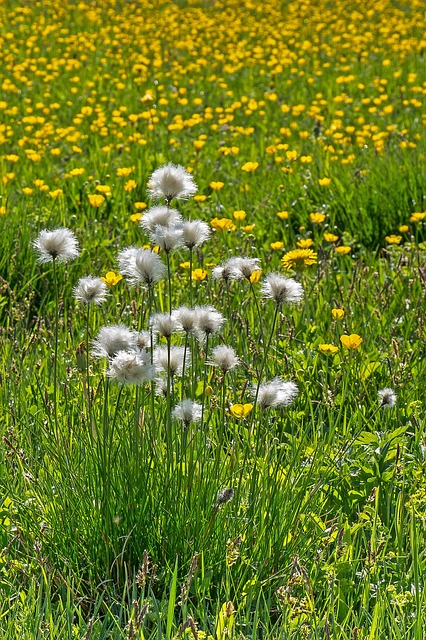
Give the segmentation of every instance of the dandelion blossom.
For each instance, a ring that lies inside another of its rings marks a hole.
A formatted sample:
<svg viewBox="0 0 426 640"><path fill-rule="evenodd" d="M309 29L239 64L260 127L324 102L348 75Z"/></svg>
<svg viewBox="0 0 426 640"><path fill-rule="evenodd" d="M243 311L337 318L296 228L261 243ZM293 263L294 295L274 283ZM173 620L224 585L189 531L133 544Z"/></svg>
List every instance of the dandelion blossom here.
<svg viewBox="0 0 426 640"><path fill-rule="evenodd" d="M285 254L281 260L283 267L288 270L299 270L303 268L317 263L317 253L311 249L296 249L292 250Z"/></svg>
<svg viewBox="0 0 426 640"><path fill-rule="evenodd" d="M34 247L39 254L38 261L42 263L47 262L52 262L56 260L58 263L67 262L78 257L80 253L79 245L75 234L67 228L60 228L50 231L43 229L33 243Z"/></svg>
<svg viewBox="0 0 426 640"><path fill-rule="evenodd" d="M280 306L286 303L297 303L302 299L304 292L302 285L293 279L286 278L276 273L269 273L266 277L261 289L261 293L264 298L268 298L274 300L275 303Z"/></svg>
<svg viewBox="0 0 426 640"><path fill-rule="evenodd" d="M89 276L79 280L76 287L73 289L75 298L84 304L88 305L92 303L99 305L103 303L106 299L108 294L107 292L108 288L102 279L97 277Z"/></svg>
<svg viewBox="0 0 426 640"><path fill-rule="evenodd" d="M390 388L385 388L378 391L378 395L381 406L388 409L395 406L397 400L397 396L394 390Z"/></svg>
<svg viewBox="0 0 426 640"><path fill-rule="evenodd" d="M168 203L174 198L181 199L186 199L194 195L197 191L197 187L191 174L182 166L169 163L168 164L155 170L150 177L148 184L148 192L154 198L159 198L164 197Z"/></svg>

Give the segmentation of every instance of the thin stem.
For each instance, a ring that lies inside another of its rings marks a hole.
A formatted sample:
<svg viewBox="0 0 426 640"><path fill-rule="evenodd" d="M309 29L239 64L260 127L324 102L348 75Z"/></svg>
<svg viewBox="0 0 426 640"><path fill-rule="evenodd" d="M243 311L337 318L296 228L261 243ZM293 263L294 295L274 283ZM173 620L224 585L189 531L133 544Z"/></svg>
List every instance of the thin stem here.
<svg viewBox="0 0 426 640"><path fill-rule="evenodd" d="M201 422L201 431L203 431L204 421L204 417L205 401L206 393L207 371L207 361L208 355L209 337L209 333L207 333L206 336L205 363L204 361L203 385L202 403Z"/></svg>
<svg viewBox="0 0 426 640"><path fill-rule="evenodd" d="M172 295L171 278L170 257L170 253L169 250L166 254L167 258L167 262L168 282L169 312L170 315L172 312Z"/></svg>
<svg viewBox="0 0 426 640"><path fill-rule="evenodd" d="M189 305L192 309L193 299L193 289L192 280L193 260L193 251L194 250L190 249L189 258L190 267L189 268L189 297L190 303Z"/></svg>
<svg viewBox="0 0 426 640"><path fill-rule="evenodd" d="M56 262L53 258L53 275L55 299L55 318L54 341L54 354L53 377L53 393L54 415L55 436L58 448L59 448L58 412L57 405L58 400L57 387L57 368L58 354L59 310L59 299L57 277Z"/></svg>

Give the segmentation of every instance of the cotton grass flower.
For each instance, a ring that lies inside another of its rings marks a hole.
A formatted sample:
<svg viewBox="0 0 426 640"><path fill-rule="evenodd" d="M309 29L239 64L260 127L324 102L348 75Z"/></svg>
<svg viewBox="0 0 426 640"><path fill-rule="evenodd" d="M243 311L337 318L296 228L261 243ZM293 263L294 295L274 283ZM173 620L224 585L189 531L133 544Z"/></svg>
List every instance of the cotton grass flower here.
<svg viewBox="0 0 426 640"><path fill-rule="evenodd" d="M243 277L241 272L240 265L240 258L236 257L232 257L227 260L223 264L219 265L213 269L212 274L214 279L221 279L227 282L231 280L236 280Z"/></svg>
<svg viewBox="0 0 426 640"><path fill-rule="evenodd" d="M170 373L171 377L182 374L186 348L173 345L172 346L158 345L154 351L154 362L159 370L160 368L165 374Z"/></svg>
<svg viewBox="0 0 426 640"><path fill-rule="evenodd" d="M196 330L197 322L197 309L191 308L185 306L181 306L172 312L172 316L176 318L176 320L186 334L192 333Z"/></svg>
<svg viewBox="0 0 426 640"><path fill-rule="evenodd" d="M96 357L107 357L111 358L121 351L132 351L136 348L137 334L129 329L123 324L105 326L101 328L96 339L92 342L92 355Z"/></svg>
<svg viewBox="0 0 426 640"><path fill-rule="evenodd" d="M197 191L197 187L191 174L182 166L170 163L155 170L151 175L148 184L148 193L154 198L159 198L164 197L167 203L170 203L173 198L182 199L186 199L194 195Z"/></svg>
<svg viewBox="0 0 426 640"><path fill-rule="evenodd" d="M195 402L188 399L184 399L173 408L172 416L184 423L185 427L188 427L191 422L200 422L202 414L202 409L201 405Z"/></svg>
<svg viewBox="0 0 426 640"><path fill-rule="evenodd" d="M180 224L168 226L157 225L154 231L150 235L151 242L156 245L167 254L183 245L183 233L182 226Z"/></svg>
<svg viewBox="0 0 426 640"><path fill-rule="evenodd" d="M212 351L212 364L219 367L224 374L239 365L239 360L235 353L234 348L224 345L217 345Z"/></svg>
<svg viewBox="0 0 426 640"><path fill-rule="evenodd" d="M225 320L224 316L211 306L201 306L195 307L196 315L196 331L199 336L206 337L221 330Z"/></svg>
<svg viewBox="0 0 426 640"><path fill-rule="evenodd" d="M286 278L276 273L271 273L266 276L261 289L261 293L264 298L272 299L279 307L286 303L288 304L297 303L303 298L304 292L302 285L293 279Z"/></svg>
<svg viewBox="0 0 426 640"><path fill-rule="evenodd" d="M206 222L199 220L185 220L182 225L182 243L187 249L192 250L204 244L210 238L210 229Z"/></svg>
<svg viewBox="0 0 426 640"><path fill-rule="evenodd" d="M110 365L107 371L107 376L117 381L127 385L139 385L149 380L153 380L155 376L155 367L146 361L146 352L140 351L139 353L126 351L119 351L110 361Z"/></svg>
<svg viewBox="0 0 426 640"><path fill-rule="evenodd" d="M234 279L245 279L249 280L254 270L259 270L260 266L260 260L257 258L237 257L232 260L231 267L234 272Z"/></svg>
<svg viewBox="0 0 426 640"><path fill-rule="evenodd" d="M394 407L397 401L397 396L394 390L390 388L385 388L378 391L378 395L381 407L388 409Z"/></svg>
<svg viewBox="0 0 426 640"><path fill-rule="evenodd" d="M167 313L157 313L150 316L149 323L153 332L162 336L169 340L173 333L181 329L181 325L175 315Z"/></svg>
<svg viewBox="0 0 426 640"><path fill-rule="evenodd" d="M58 263L68 262L78 257L80 253L79 245L75 234L67 228L60 228L50 231L46 230L42 230L34 242L33 246L39 254L38 262L42 263L55 261Z"/></svg>
<svg viewBox="0 0 426 640"><path fill-rule="evenodd" d="M298 389L297 384L291 381L287 382L278 377L271 381L254 387L251 394L257 399L257 403L262 410L270 407L289 406L295 399L298 393Z"/></svg>
<svg viewBox="0 0 426 640"><path fill-rule="evenodd" d="M79 280L73 291L75 298L84 304L88 305L92 303L98 305L102 304L106 300L108 293L108 288L101 278L91 276L87 276Z"/></svg>
<svg viewBox="0 0 426 640"><path fill-rule="evenodd" d="M151 287L165 277L167 269L159 256L155 253L148 249L130 247L121 251L118 255L118 261L120 272L127 277L132 284L139 284Z"/></svg>
<svg viewBox="0 0 426 640"><path fill-rule="evenodd" d="M175 209L168 208L167 206L155 206L146 211L140 221L140 226L148 232L153 233L157 225L163 226L167 227L182 222L182 217L179 212Z"/></svg>

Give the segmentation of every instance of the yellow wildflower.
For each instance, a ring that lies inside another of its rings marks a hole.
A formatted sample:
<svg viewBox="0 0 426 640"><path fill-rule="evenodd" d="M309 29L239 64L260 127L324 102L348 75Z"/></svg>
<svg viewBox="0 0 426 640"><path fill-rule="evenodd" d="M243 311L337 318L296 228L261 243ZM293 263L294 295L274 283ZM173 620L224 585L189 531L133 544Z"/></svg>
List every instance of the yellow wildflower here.
<svg viewBox="0 0 426 640"><path fill-rule="evenodd" d="M334 345L330 344L319 344L319 350L323 353L327 355L334 355L338 352L338 347Z"/></svg>
<svg viewBox="0 0 426 640"><path fill-rule="evenodd" d="M49 192L49 196L53 199L57 198L62 195L63 195L63 190L61 189L57 189Z"/></svg>
<svg viewBox="0 0 426 640"><path fill-rule="evenodd" d="M285 254L281 260L282 264L285 269L289 270L293 269L298 270L302 269L307 266L317 263L317 253L310 249L296 249L290 251L286 254Z"/></svg>
<svg viewBox="0 0 426 640"><path fill-rule="evenodd" d="M310 238L304 238L306 239L301 239L296 243L299 248L303 249L307 249L313 246L314 245L314 241Z"/></svg>
<svg viewBox="0 0 426 640"><path fill-rule="evenodd" d="M241 221L245 219L247 214L246 213L244 210L235 210L233 214L234 219L238 221Z"/></svg>
<svg viewBox="0 0 426 640"><path fill-rule="evenodd" d="M114 273L116 272L108 271L110 272L107 272L105 277L101 277L102 281L109 286L114 286L122 279L122 275L118 274Z"/></svg>
<svg viewBox="0 0 426 640"><path fill-rule="evenodd" d="M28 196L33 194L33 189L29 187L23 187L22 190L23 194Z"/></svg>
<svg viewBox="0 0 426 640"><path fill-rule="evenodd" d="M127 177L133 172L133 168L129 167L122 167L117 169L117 173L116 171L118 177Z"/></svg>
<svg viewBox="0 0 426 640"><path fill-rule="evenodd" d="M332 243L337 241L338 240L338 236L334 234L325 232L323 235L324 239L326 242L330 242Z"/></svg>
<svg viewBox="0 0 426 640"><path fill-rule="evenodd" d="M194 149L197 151L201 150L205 145L207 143L203 140L194 140L193 143Z"/></svg>
<svg viewBox="0 0 426 640"><path fill-rule="evenodd" d="M398 235L392 235L386 236L385 239L388 244L400 244L401 240L402 240L402 236Z"/></svg>
<svg viewBox="0 0 426 640"><path fill-rule="evenodd" d="M405 233L409 231L409 226L407 225L401 225L398 230L399 230L400 233Z"/></svg>
<svg viewBox="0 0 426 640"><path fill-rule="evenodd" d="M231 219L225 218L214 218L210 223L212 227L213 228L218 231L230 230L233 231L236 229L236 226Z"/></svg>
<svg viewBox="0 0 426 640"><path fill-rule="evenodd" d="M186 262L180 263L180 267L184 269L189 269L190 267L191 266L189 261L184 261Z"/></svg>
<svg viewBox="0 0 426 640"><path fill-rule="evenodd" d="M244 171L248 173L254 172L257 168L258 168L259 164L258 162L247 162L240 168Z"/></svg>
<svg viewBox="0 0 426 640"><path fill-rule="evenodd" d="M111 187L108 185L97 185L95 190L104 195L110 195L111 193Z"/></svg>
<svg viewBox="0 0 426 640"><path fill-rule="evenodd" d="M336 252L337 252L342 255L346 255L351 252L351 248L352 247L343 245L341 246L336 247Z"/></svg>
<svg viewBox="0 0 426 640"><path fill-rule="evenodd" d="M127 192L131 192L133 190L137 187L137 183L135 180L131 179L127 181L124 186L124 190Z"/></svg>
<svg viewBox="0 0 426 640"><path fill-rule="evenodd" d="M70 170L69 175L74 177L81 176L85 171L85 169L83 168L75 168Z"/></svg>
<svg viewBox="0 0 426 640"><path fill-rule="evenodd" d="M217 191L221 190L224 186L224 183L219 181L212 181L209 186L210 186L213 191Z"/></svg>
<svg viewBox="0 0 426 640"><path fill-rule="evenodd" d="M321 186L329 186L331 183L331 179L327 177L322 178L318 179L318 184Z"/></svg>
<svg viewBox="0 0 426 640"><path fill-rule="evenodd" d="M289 212L287 211L279 211L281 212L277 212L277 216L281 219L288 219L289 215Z"/></svg>
<svg viewBox="0 0 426 640"><path fill-rule="evenodd" d="M249 403L243 404L238 404L240 403L230 406L230 411L232 415L236 418L244 418L251 412L253 408L253 404Z"/></svg>
<svg viewBox="0 0 426 640"><path fill-rule="evenodd" d="M270 248L273 250L279 250L283 249L284 245L285 244L281 241L276 241L278 242L274 242L270 243Z"/></svg>
<svg viewBox="0 0 426 640"><path fill-rule="evenodd" d="M200 268L198 268L192 271L192 279L195 281L202 281L206 279L208 275L208 271L205 270Z"/></svg>
<svg viewBox="0 0 426 640"><path fill-rule="evenodd" d="M195 195L194 197L194 201L199 202L204 202L207 198L207 196L205 195Z"/></svg>
<svg viewBox="0 0 426 640"><path fill-rule="evenodd" d="M133 222L138 222L141 220L142 216L142 214L138 212L130 215L130 220Z"/></svg>
<svg viewBox="0 0 426 640"><path fill-rule="evenodd" d="M310 218L313 223L320 224L325 221L326 216L325 214L318 212L314 213L312 213L310 214Z"/></svg>
<svg viewBox="0 0 426 640"><path fill-rule="evenodd" d="M343 309L337 308L333 308L331 312L332 316L334 319L339 320L343 319L345 312Z"/></svg>
<svg viewBox="0 0 426 640"><path fill-rule="evenodd" d="M1 205L0 208L0 216L6 215L7 209L6 211L6 207L5 205Z"/></svg>
<svg viewBox="0 0 426 640"><path fill-rule="evenodd" d="M416 212L412 214L410 218L410 222L418 222L423 221L426 217L426 212Z"/></svg>
<svg viewBox="0 0 426 640"><path fill-rule="evenodd" d="M262 274L262 270L260 269L255 269L251 274L249 280L251 284L255 284L259 282Z"/></svg>
<svg viewBox="0 0 426 640"><path fill-rule="evenodd" d="M349 349L355 350L356 349L360 346L363 341L363 339L357 334L352 334L348 335L344 334L345 335L340 336L340 340L343 345L344 346Z"/></svg>
<svg viewBox="0 0 426 640"><path fill-rule="evenodd" d="M100 207L105 201L105 199L103 195L97 194L89 194L88 197L89 200L91 205L95 207Z"/></svg>
<svg viewBox="0 0 426 640"><path fill-rule="evenodd" d="M247 225L243 227L242 228L243 231L248 233L252 231L254 229L255 225L256 224L250 224L252 225Z"/></svg>

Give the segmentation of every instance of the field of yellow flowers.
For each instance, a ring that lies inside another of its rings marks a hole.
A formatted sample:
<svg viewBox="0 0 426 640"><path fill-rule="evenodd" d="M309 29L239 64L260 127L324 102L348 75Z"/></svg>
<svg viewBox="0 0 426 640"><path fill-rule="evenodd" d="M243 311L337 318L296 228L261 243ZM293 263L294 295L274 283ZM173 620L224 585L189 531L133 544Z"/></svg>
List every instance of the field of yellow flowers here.
<svg viewBox="0 0 426 640"><path fill-rule="evenodd" d="M0 636L6 640L132 640L222 640L243 639L424 640L426 632L426 436L425 432L426 138L426 14L423 0L334 0L127 0L23 2L0 0L0 419Z"/></svg>

